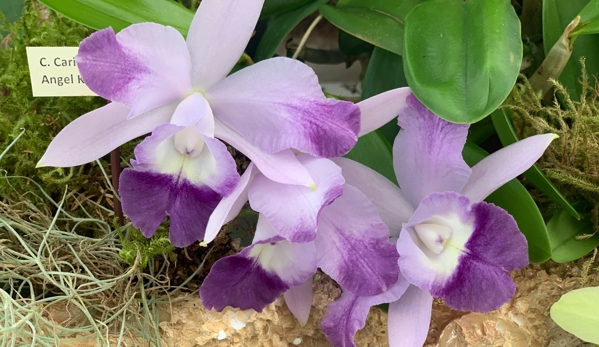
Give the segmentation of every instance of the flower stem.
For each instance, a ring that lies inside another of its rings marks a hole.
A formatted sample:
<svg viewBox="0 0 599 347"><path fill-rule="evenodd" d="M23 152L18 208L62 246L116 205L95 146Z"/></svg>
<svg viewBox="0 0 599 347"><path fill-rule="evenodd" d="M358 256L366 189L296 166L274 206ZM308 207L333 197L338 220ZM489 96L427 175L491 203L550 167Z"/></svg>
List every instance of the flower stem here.
<svg viewBox="0 0 599 347"><path fill-rule="evenodd" d="M124 225L124 218L121 203L117 196L118 191L119 187L119 177L121 172L120 161L120 152L118 147L112 151L110 155L111 163L111 168L112 182L113 188L115 192L113 199L115 216L117 216L119 225L122 226Z"/></svg>

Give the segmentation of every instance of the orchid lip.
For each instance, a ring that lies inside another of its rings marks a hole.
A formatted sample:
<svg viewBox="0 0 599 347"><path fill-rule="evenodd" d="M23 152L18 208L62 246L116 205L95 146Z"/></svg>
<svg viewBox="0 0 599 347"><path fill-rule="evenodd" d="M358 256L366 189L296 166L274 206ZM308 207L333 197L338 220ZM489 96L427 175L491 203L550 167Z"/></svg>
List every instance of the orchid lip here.
<svg viewBox="0 0 599 347"><path fill-rule="evenodd" d="M446 241L451 237L452 233L452 229L449 227L444 225L432 223L422 223L414 226L415 231L420 239L432 253L439 254L444 250Z"/></svg>
<svg viewBox="0 0 599 347"><path fill-rule="evenodd" d="M259 260L263 264L270 264L276 257L275 249L272 247L268 247L269 245L272 246L277 243L271 242L266 244L258 244L254 246L249 254L249 257Z"/></svg>
<svg viewBox="0 0 599 347"><path fill-rule="evenodd" d="M174 145L177 151L182 154L187 155L191 157L197 157L202 151L204 147L205 143L201 135L195 126L189 126L174 135Z"/></svg>

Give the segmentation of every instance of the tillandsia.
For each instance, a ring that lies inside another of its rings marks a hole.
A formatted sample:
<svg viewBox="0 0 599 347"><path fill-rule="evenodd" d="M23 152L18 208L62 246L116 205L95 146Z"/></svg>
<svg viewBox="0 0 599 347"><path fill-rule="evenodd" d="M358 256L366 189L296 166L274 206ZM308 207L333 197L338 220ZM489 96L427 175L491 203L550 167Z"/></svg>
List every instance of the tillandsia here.
<svg viewBox="0 0 599 347"><path fill-rule="evenodd" d="M75 166L95 160L122 144L141 135L152 132L136 149L132 168L125 169L121 176L120 192L124 211L146 237L150 237L167 215L170 220L170 238L173 245L182 247L204 238L204 231L210 215L222 197L229 195L240 181L235 163L221 139L245 154L263 174L273 181L313 187L315 182L294 155L292 148L317 157L335 157L347 153L357 141L360 111L353 103L328 99L324 96L314 72L301 62L282 57L265 60L228 76L246 47L259 17L264 0L203 0L193 20L186 40L174 28L151 23L134 24L116 34L111 28L98 31L82 42L76 60L82 77L92 91L113 102L71 122L53 141L37 166Z"/></svg>
<svg viewBox="0 0 599 347"><path fill-rule="evenodd" d="M203 283L199 293L205 306L219 311L229 306L245 309L252 308L259 311L284 293L289 307L301 322L306 323L310 309L312 289L310 280L319 267L344 288L356 295L367 296L381 294L398 280L397 253L389 239L389 230L380 217L377 209L362 192L346 183L339 166L329 159L315 157L308 154L298 154L298 160L304 166L316 183L316 189L294 184L285 184L271 180L251 164L243 175L235 191L221 201L209 221L205 241L209 242L215 237L222 225L231 220L249 199L251 208L259 212L259 219L253 243L239 253L219 260L213 266ZM361 112L361 129L359 135L363 135L383 125L393 118L404 105L409 89L404 88L377 95L358 104Z"/></svg>
<svg viewBox="0 0 599 347"><path fill-rule="evenodd" d="M540 157L556 135L550 134L532 136L493 153L471 168L464 161L461 154L466 140L468 125L450 123L436 116L417 100L413 94L406 98L406 107L399 112L398 122L401 128L393 145L394 167L400 189L378 173L362 165L344 158L333 159L341 167L346 182L363 192L378 208L382 219L389 226L390 238L396 242L400 272L398 282L383 293L375 296L360 296L345 290L339 300L330 304L322 323L322 329L334 346L355 346L354 333L364 325L367 314L371 306L389 302L388 330L390 347L422 346L427 337L433 297L442 298L450 308L465 311L492 311L508 301L515 294L515 285L508 272L528 265L527 241L512 216L499 207L483 201L492 192L527 169Z"/></svg>

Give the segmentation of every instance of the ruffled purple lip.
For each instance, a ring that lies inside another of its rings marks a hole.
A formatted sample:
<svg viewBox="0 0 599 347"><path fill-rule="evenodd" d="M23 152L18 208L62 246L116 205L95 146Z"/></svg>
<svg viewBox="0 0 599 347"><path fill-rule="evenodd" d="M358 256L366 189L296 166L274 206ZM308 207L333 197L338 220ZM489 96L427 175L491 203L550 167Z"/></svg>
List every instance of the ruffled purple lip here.
<svg viewBox="0 0 599 347"><path fill-rule="evenodd" d="M138 171L131 169L125 169L121 174L119 191L123 204L124 213L128 215L134 224L146 237L150 237L155 233L156 229L167 216L170 220L170 239L172 244L177 247L186 247L196 241L203 239L205 230L209 217L221 199L220 195L206 186L197 186L184 179L172 175Z"/></svg>

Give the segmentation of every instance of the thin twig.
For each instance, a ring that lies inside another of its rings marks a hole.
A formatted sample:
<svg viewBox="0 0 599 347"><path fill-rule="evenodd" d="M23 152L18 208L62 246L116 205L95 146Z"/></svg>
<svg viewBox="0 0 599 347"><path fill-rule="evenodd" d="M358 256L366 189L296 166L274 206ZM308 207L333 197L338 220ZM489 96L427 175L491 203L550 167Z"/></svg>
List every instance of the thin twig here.
<svg viewBox="0 0 599 347"><path fill-rule="evenodd" d="M310 35L316 26L320 21L323 17L322 15L318 15L311 24L304 35L303 36L295 52L292 57L292 59L297 59L307 40Z"/></svg>

